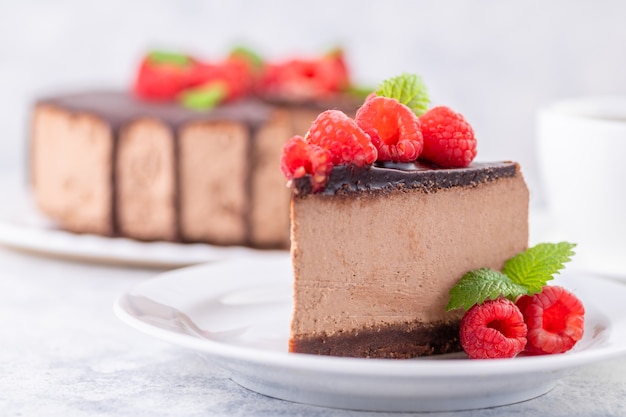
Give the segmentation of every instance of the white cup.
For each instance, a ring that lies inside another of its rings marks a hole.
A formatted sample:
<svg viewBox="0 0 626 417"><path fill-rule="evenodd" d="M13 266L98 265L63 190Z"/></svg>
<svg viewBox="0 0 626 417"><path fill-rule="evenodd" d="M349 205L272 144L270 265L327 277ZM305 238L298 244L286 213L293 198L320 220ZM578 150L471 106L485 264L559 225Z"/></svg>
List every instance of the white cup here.
<svg viewBox="0 0 626 417"><path fill-rule="evenodd" d="M590 97L559 102L541 110L538 116L537 147L548 211L554 236L578 243L576 261L580 261L585 268L626 277L626 96L620 97Z"/></svg>

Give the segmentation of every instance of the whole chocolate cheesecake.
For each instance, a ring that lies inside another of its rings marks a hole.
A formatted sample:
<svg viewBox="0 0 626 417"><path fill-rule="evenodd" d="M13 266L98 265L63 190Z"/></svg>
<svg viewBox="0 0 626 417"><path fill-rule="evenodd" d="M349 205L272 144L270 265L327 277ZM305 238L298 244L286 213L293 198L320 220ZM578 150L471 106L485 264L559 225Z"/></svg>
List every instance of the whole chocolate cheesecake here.
<svg viewBox="0 0 626 417"><path fill-rule="evenodd" d="M144 240L167 240L231 245L238 244L259 247L288 247L289 227L288 207L289 195L278 166L282 145L292 134L306 128L317 112L306 106L281 107L250 99L223 105L208 112L196 112L174 104L141 101L124 91L96 91L43 99L35 105L32 123L31 154L32 185L36 202L41 211L57 221L61 227L70 231L129 237Z"/></svg>
<svg viewBox="0 0 626 417"><path fill-rule="evenodd" d="M320 110L330 106L354 113L358 104L345 90L347 75L341 54L311 59L264 63L261 68L253 67L248 53L235 52L222 62L206 62L184 54L153 52L142 61L132 90L106 90L86 91L43 98L35 103L31 122L30 163L33 194L37 207L63 229L74 232L126 237L149 241L203 242L218 245L240 245L258 248L289 248L289 195L279 168L282 147L291 136L305 132ZM337 75L337 82L328 82L328 73Z"/></svg>
<svg viewBox="0 0 626 417"><path fill-rule="evenodd" d="M293 352L343 356L390 358L404 358L460 351L459 328L462 311L445 312L449 291L467 271L483 267L501 269L505 260L525 249L528 241L528 192L518 165L512 162L497 163L475 163L465 168L441 169L425 163L364 167L339 166L334 168L324 191L312 194L306 178L295 181L291 207L292 227L292 255L294 270L294 308L289 349Z"/></svg>

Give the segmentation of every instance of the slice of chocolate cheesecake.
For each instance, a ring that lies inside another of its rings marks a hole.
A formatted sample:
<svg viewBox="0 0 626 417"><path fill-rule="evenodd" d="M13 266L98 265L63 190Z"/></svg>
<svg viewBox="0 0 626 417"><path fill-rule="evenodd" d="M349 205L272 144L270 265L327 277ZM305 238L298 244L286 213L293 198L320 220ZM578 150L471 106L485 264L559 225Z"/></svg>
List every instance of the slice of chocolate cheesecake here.
<svg viewBox="0 0 626 417"><path fill-rule="evenodd" d="M461 114L446 106L428 107L429 98L421 78L414 74L404 74L381 82L377 91L368 96L353 119L337 110L328 110L318 115L305 136L293 136L284 147L281 168L292 189L291 208L291 249L294 277L294 304L289 345L290 352L374 358L407 358L461 351L459 328L463 311L446 311L450 291L468 271L480 268L501 269L506 260L527 248L529 194L518 164L513 162L472 163L477 153L477 142L472 127Z"/></svg>
<svg viewBox="0 0 626 417"><path fill-rule="evenodd" d="M372 166L360 167L349 165L334 166L324 190L312 193L309 175L294 180L291 207L291 246L294 274L294 307L289 348L293 352L340 356L383 358L406 358L458 351L460 347L458 329L462 311L445 312L449 291L467 271L484 267L501 269L505 260L525 249L528 243L528 209L529 193L517 162L474 163L468 167L443 169L421 162L401 164L379 163Z"/></svg>

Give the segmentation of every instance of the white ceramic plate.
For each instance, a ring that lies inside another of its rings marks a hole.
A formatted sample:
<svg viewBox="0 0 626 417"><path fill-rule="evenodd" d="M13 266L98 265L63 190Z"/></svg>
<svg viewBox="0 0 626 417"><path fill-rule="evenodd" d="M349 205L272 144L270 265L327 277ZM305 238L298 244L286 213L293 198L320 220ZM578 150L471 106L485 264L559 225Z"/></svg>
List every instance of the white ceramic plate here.
<svg viewBox="0 0 626 417"><path fill-rule="evenodd" d="M175 344L206 352L220 365L227 370L234 381L247 388L266 395L291 401L337 408L383 411L438 411L483 408L513 403L536 397L550 390L564 374L580 366L626 353L626 286L597 276L566 274L556 282L573 290L581 297L587 308L585 337L567 354L536 357L521 357L505 360L469 360L460 354L408 360L341 358L287 353L287 347L291 309L291 264L287 255L274 255L260 258L233 260L191 267L165 273L138 285L119 298L115 305L116 314L126 323L148 334Z"/></svg>
<svg viewBox="0 0 626 417"><path fill-rule="evenodd" d="M20 191L18 187L12 187L12 192L7 200L11 205L3 204L0 208L0 245L33 253L84 261L90 261L126 265L160 267L179 267L225 259L230 257L253 256L266 252L243 247L221 247L204 244L185 244L169 242L144 242L126 238L116 238L86 234L76 234L61 230L50 220L40 214L25 191Z"/></svg>

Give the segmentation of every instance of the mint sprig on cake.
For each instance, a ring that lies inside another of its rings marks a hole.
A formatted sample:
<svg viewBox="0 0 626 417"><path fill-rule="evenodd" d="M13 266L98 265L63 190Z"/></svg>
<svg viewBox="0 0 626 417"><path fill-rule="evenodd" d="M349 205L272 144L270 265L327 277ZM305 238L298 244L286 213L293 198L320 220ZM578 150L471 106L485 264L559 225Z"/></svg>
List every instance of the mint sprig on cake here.
<svg viewBox="0 0 626 417"><path fill-rule="evenodd" d="M430 101L427 89L421 77L416 74L409 74L405 73L398 76L392 77L381 82L376 92L376 95L394 99L410 108L419 117L427 111Z"/></svg>

